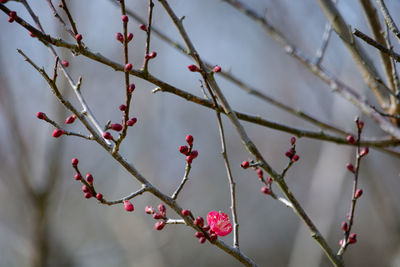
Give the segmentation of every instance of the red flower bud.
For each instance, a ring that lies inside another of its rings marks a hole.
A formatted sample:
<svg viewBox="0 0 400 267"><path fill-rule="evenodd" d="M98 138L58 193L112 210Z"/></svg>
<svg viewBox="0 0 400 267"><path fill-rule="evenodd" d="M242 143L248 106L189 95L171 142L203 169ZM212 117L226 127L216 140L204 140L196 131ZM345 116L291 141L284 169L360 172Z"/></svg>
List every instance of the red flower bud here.
<svg viewBox="0 0 400 267"><path fill-rule="evenodd" d="M126 211L130 212L134 211L134 207L132 203L127 200L124 200L124 206Z"/></svg>
<svg viewBox="0 0 400 267"><path fill-rule="evenodd" d="M74 115L72 115L66 118L65 123L67 124L71 124L75 121L76 117L75 113Z"/></svg>
<svg viewBox="0 0 400 267"><path fill-rule="evenodd" d="M90 192L90 190L88 186L84 185L82 186L82 190L85 194L86 193Z"/></svg>
<svg viewBox="0 0 400 267"><path fill-rule="evenodd" d="M144 24L140 24L139 27L141 30L146 31L147 31L147 26Z"/></svg>
<svg viewBox="0 0 400 267"><path fill-rule="evenodd" d="M273 182L273 179L270 177L267 178L267 183L270 184L274 183Z"/></svg>
<svg viewBox="0 0 400 267"><path fill-rule="evenodd" d="M79 162L80 161L76 158L73 158L72 161L72 165L73 167L77 167L77 166Z"/></svg>
<svg viewBox="0 0 400 267"><path fill-rule="evenodd" d="M135 88L135 83L134 85L133 83L129 85L129 93L133 93L133 92Z"/></svg>
<svg viewBox="0 0 400 267"><path fill-rule="evenodd" d="M103 134L103 138L109 140L113 140L113 136L108 132L104 132Z"/></svg>
<svg viewBox="0 0 400 267"><path fill-rule="evenodd" d="M189 65L188 68L191 72L199 72L200 70L197 66L192 64L193 65Z"/></svg>
<svg viewBox="0 0 400 267"><path fill-rule="evenodd" d="M164 216L166 215L166 209L165 205L161 203L161 204L158 205L158 209L160 213Z"/></svg>
<svg viewBox="0 0 400 267"><path fill-rule="evenodd" d="M351 234L350 234L348 239L348 243L351 244L353 244L357 242L357 234L355 233Z"/></svg>
<svg viewBox="0 0 400 267"><path fill-rule="evenodd" d="M84 197L87 199L91 198L93 196L91 192L88 192L84 194Z"/></svg>
<svg viewBox="0 0 400 267"><path fill-rule="evenodd" d="M202 244L206 242L206 238L204 236L199 238L199 242Z"/></svg>
<svg viewBox="0 0 400 267"><path fill-rule="evenodd" d="M351 163L347 163L349 164L346 164L346 166L349 171L354 173L354 167Z"/></svg>
<svg viewBox="0 0 400 267"><path fill-rule="evenodd" d="M187 135L186 137L186 141L191 147L192 145L194 140L193 136L189 135Z"/></svg>
<svg viewBox="0 0 400 267"><path fill-rule="evenodd" d="M184 209L183 209L181 213L182 213L183 216L190 216L191 214L190 210Z"/></svg>
<svg viewBox="0 0 400 267"><path fill-rule="evenodd" d="M258 168L257 169L257 174L260 179L264 178L263 177L263 173L262 169Z"/></svg>
<svg viewBox="0 0 400 267"><path fill-rule="evenodd" d="M353 137L355 136L349 135L346 137L347 142L350 144L355 144L356 142L355 138Z"/></svg>
<svg viewBox="0 0 400 267"><path fill-rule="evenodd" d="M30 31L28 32L30 36L34 38L35 37L37 36Z"/></svg>
<svg viewBox="0 0 400 267"><path fill-rule="evenodd" d="M262 193L269 195L271 194L271 190L266 186L263 186L261 189Z"/></svg>
<svg viewBox="0 0 400 267"><path fill-rule="evenodd" d="M115 124L111 124L110 126L110 130L111 129L118 132L122 130L123 128L124 127L120 124L116 123Z"/></svg>
<svg viewBox="0 0 400 267"><path fill-rule="evenodd" d="M195 235L195 237L199 238L204 237L204 233L202 232L196 232Z"/></svg>
<svg viewBox="0 0 400 267"><path fill-rule="evenodd" d="M122 34L123 33L117 32L115 36L115 37L119 42L123 43L123 40L124 38Z"/></svg>
<svg viewBox="0 0 400 267"><path fill-rule="evenodd" d="M74 177L75 179L76 180L81 180L82 178L82 177L78 172L77 175L76 173Z"/></svg>
<svg viewBox="0 0 400 267"><path fill-rule="evenodd" d="M132 70L132 66L133 67L131 63L127 63L125 66L124 70L127 71L128 71Z"/></svg>
<svg viewBox="0 0 400 267"><path fill-rule="evenodd" d="M197 158L198 154L198 151L197 150L193 150L190 154L190 155L193 159Z"/></svg>
<svg viewBox="0 0 400 267"><path fill-rule="evenodd" d="M156 57L157 55L157 53L155 52L153 52L149 54L149 58L151 59Z"/></svg>
<svg viewBox="0 0 400 267"><path fill-rule="evenodd" d="M187 155L189 151L189 148L186 146L180 146L179 149L180 153L181 153L185 155Z"/></svg>
<svg viewBox="0 0 400 267"><path fill-rule="evenodd" d="M297 154L293 156L292 161L294 162L298 161L300 157L299 158L299 154L298 156Z"/></svg>
<svg viewBox="0 0 400 267"><path fill-rule="evenodd" d="M145 208L145 212L148 214L153 214L154 212L154 210L152 206L146 206Z"/></svg>
<svg viewBox="0 0 400 267"><path fill-rule="evenodd" d="M42 112L37 112L36 116L37 118L42 120L46 118L46 114Z"/></svg>
<svg viewBox="0 0 400 267"><path fill-rule="evenodd" d="M122 15L122 17L121 18L124 23L126 23L130 20L129 19L127 15Z"/></svg>
<svg viewBox="0 0 400 267"><path fill-rule="evenodd" d="M136 125L137 119L138 118L132 118L128 120L127 123L128 126L133 126L135 123Z"/></svg>
<svg viewBox="0 0 400 267"><path fill-rule="evenodd" d="M291 159L293 156L293 152L290 150L286 152L285 155L287 157Z"/></svg>
<svg viewBox="0 0 400 267"><path fill-rule="evenodd" d="M65 133L64 130L60 129L55 129L53 132L52 136L56 138L57 138L64 134Z"/></svg>
<svg viewBox="0 0 400 267"><path fill-rule="evenodd" d="M221 67L219 66L215 66L212 71L215 73L220 72L221 72Z"/></svg>
<svg viewBox="0 0 400 267"><path fill-rule="evenodd" d="M355 193L355 198L357 199L362 196L363 192L363 190L361 189L357 189Z"/></svg>
<svg viewBox="0 0 400 267"><path fill-rule="evenodd" d="M343 221L341 227L341 229L345 232L349 231L348 230L348 226L347 222Z"/></svg>
<svg viewBox="0 0 400 267"><path fill-rule="evenodd" d="M129 33L127 36L127 41L130 42L133 38L134 37L133 33Z"/></svg>
<svg viewBox="0 0 400 267"><path fill-rule="evenodd" d="M66 60L62 60L61 64L65 67L68 67L69 66L69 62Z"/></svg>
<svg viewBox="0 0 400 267"><path fill-rule="evenodd" d="M10 17L8 19L9 24L10 23L14 22L14 18Z"/></svg>
<svg viewBox="0 0 400 267"><path fill-rule="evenodd" d="M194 223L196 226L203 227L204 225L204 219L200 216L198 216L194 221Z"/></svg>
<svg viewBox="0 0 400 267"><path fill-rule="evenodd" d="M11 18L15 19L17 15L18 14L14 11L10 11L9 16Z"/></svg>
<svg viewBox="0 0 400 267"><path fill-rule="evenodd" d="M358 125L358 126L361 130L364 126L364 122L361 120L359 120Z"/></svg>
<svg viewBox="0 0 400 267"><path fill-rule="evenodd" d="M186 160L187 164L192 164L192 162L194 158L190 155L186 157Z"/></svg>
<svg viewBox="0 0 400 267"><path fill-rule="evenodd" d="M364 148L363 148L360 153L361 158L362 157L368 154L369 152L369 147L368 146Z"/></svg>
<svg viewBox="0 0 400 267"><path fill-rule="evenodd" d="M293 135L293 137L291 137L290 141L291 145L294 145L296 143L296 139Z"/></svg>
<svg viewBox="0 0 400 267"><path fill-rule="evenodd" d="M155 229L159 231L163 229L166 223L163 221L158 221L160 222L156 222L155 225Z"/></svg>
<svg viewBox="0 0 400 267"><path fill-rule="evenodd" d="M93 185L94 178L93 177L90 173L87 173L86 175L86 179L89 184L92 185Z"/></svg>
<svg viewBox="0 0 400 267"><path fill-rule="evenodd" d="M102 201L103 199L103 195L101 193L97 193L96 198L97 200Z"/></svg>
<svg viewBox="0 0 400 267"><path fill-rule="evenodd" d="M123 105L123 104L119 106L119 108L121 111L125 111L127 107L125 106L127 105Z"/></svg>
<svg viewBox="0 0 400 267"><path fill-rule="evenodd" d="M245 169L247 169L250 165L251 164L247 161L243 161L241 164L241 167Z"/></svg>
<svg viewBox="0 0 400 267"><path fill-rule="evenodd" d="M204 231L209 231L210 230L210 226L209 225L205 225L203 228Z"/></svg>
<svg viewBox="0 0 400 267"><path fill-rule="evenodd" d="M218 239L218 235L216 233L212 233L211 235L210 233L210 240L213 241L217 240Z"/></svg>
<svg viewBox="0 0 400 267"><path fill-rule="evenodd" d="M82 40L82 35L81 34L77 34L75 37L78 42Z"/></svg>
<svg viewBox="0 0 400 267"><path fill-rule="evenodd" d="M159 213L155 212L153 215L153 218L156 220L162 219L164 217Z"/></svg>

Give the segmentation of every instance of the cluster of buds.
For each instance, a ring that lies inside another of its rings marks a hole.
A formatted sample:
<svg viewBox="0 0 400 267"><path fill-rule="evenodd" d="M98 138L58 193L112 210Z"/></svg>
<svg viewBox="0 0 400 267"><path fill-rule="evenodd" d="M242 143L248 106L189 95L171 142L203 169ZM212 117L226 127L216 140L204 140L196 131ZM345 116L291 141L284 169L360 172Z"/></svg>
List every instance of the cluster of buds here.
<svg viewBox="0 0 400 267"><path fill-rule="evenodd" d="M285 151L285 156L289 158L292 162L297 162L299 159L300 158L298 154L296 154L296 149L295 151L296 143L296 139L295 137L291 137L290 141L291 145L291 147L286 153Z"/></svg>
<svg viewBox="0 0 400 267"><path fill-rule="evenodd" d="M88 173L86 175L86 179L83 179L83 178L78 168L78 165L79 161L77 158L73 158L72 161L72 166L75 170L76 172L75 177L74 175L75 180L79 181L83 184L81 188L83 192L86 199L92 198L94 195L99 202L103 201L103 195L100 193L96 193L93 183L94 183L94 179L92 174Z"/></svg>
<svg viewBox="0 0 400 267"><path fill-rule="evenodd" d="M115 36L116 40L120 42L121 43L125 42L124 41L124 37L122 33L118 32L117 32ZM129 33L128 35L127 33L127 42L130 42L133 38L134 37L133 33Z"/></svg>
<svg viewBox="0 0 400 267"><path fill-rule="evenodd" d="M14 11L10 11L9 16L8 22L12 23L13 21L14 23L16 16L17 18L17 13Z"/></svg>
<svg viewBox="0 0 400 267"><path fill-rule="evenodd" d="M109 140L114 140L114 138L109 131L108 133L107 130L112 130L118 132L122 131L124 127L123 126L123 122L122 124L118 123L114 123L106 125L106 130L103 134L103 138ZM127 120L126 125L130 127L136 124L137 122L137 118L134 117ZM126 105L123 104L119 106L120 111L125 112L127 109ZM131 94L134 91L135 87L135 85L130 83L129 90ZM121 119L124 120L124 119L125 118Z"/></svg>
<svg viewBox="0 0 400 267"><path fill-rule="evenodd" d="M251 167L256 171L258 177L265 185L261 188L261 192L265 194L270 195L272 192L271 186L273 181L274 180L270 177L268 177L266 183L264 179L264 174L262 169L260 168L258 163L253 161L249 162L250 161L244 161L241 163L241 167L244 169Z"/></svg>
<svg viewBox="0 0 400 267"><path fill-rule="evenodd" d="M166 207L164 204L160 203L158 206L158 212L151 206L146 206L145 208L145 212L148 214L153 215L153 218L158 221L155 223L154 228L159 231L163 229L165 226L168 219L166 216Z"/></svg>
<svg viewBox="0 0 400 267"><path fill-rule="evenodd" d="M192 150L193 146L193 143L194 139L192 135L187 135L186 138L186 142L187 142L189 146L180 146L179 149L180 153L186 155L186 161L188 165L192 164L192 161L196 158L198 157L198 151L196 150Z"/></svg>

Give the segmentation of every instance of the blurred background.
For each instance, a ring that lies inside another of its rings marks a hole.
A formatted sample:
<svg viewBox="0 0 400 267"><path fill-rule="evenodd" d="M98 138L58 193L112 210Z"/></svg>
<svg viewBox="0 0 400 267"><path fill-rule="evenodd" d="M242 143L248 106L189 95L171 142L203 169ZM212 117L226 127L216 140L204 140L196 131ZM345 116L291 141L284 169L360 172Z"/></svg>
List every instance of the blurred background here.
<svg viewBox="0 0 400 267"><path fill-rule="evenodd" d="M161 233L155 230L153 217L144 213L145 205L157 206L160 202L148 193L132 200L136 211L127 214L122 205L108 206L99 205L95 199L84 200L80 184L74 180L71 159L77 156L81 172L94 174L96 189L108 199L118 199L138 189L140 185L94 142L66 136L56 139L52 137L52 126L36 118L36 112L41 111L62 125L69 114L56 99L43 79L15 50L20 48L39 65L52 74L54 61L47 49L16 23L8 24L6 15L1 12L0 65L0 211L0 266L198 266L242 266L233 258L209 243L199 244L192 229L179 225L168 225ZM208 0L171 0L170 4L179 16L185 16L184 25L203 59L220 66L261 91L285 103L354 133L354 118L359 115L365 122L364 137L377 137L385 135L374 122L365 117L354 106L330 91L329 87L287 54L258 24L222 1ZM151 93L155 86L133 77L136 88L133 98L132 115L138 117L138 122L129 132L120 152L163 192L172 193L180 182L185 169L185 158L178 152L178 147L185 144L185 136L192 133L199 156L194 162L189 180L179 198L180 205L191 210L195 215L206 216L209 211L218 209L230 215L229 187L223 162L215 112L167 93ZM237 188L238 212L241 250L261 266L331 266L296 214L285 206L260 192L261 185L255 172L239 167L243 160L251 159L229 121L224 117L228 151ZM361 162L360 186L365 192L357 204L354 229L358 236L358 243L349 247L344 257L347 266L400 266L400 250L399 159L371 148L370 154ZM343 234L340 226L349 210L353 177L345 168L346 163L354 162L355 150L349 147L302 138L296 144L300 159L288 172L287 181L292 191L336 251ZM265 16L299 48L312 58L321 44L326 20L316 1L266 0L247 0L245 4ZM60 56L70 62L68 69L74 79L83 76L82 92L102 126L109 120L119 121L122 115L118 108L124 101L124 74L81 56L74 56L68 51L56 48ZM68 1L69 7L85 43L90 49L119 62L123 62L122 45L115 40L115 33L122 30L120 11L110 0L82 1ZM187 71L187 66L193 62L154 35L151 42L151 51L157 51L157 58L150 61L150 71L154 76L201 97L200 75ZM292 126L314 130L318 128L248 94L217 75L220 86L234 109ZM374 101L352 59L339 38L333 32L322 65L336 76ZM288 162L284 154L289 148L290 134L243 122L244 126L265 157L275 169L282 170ZM71 37L66 35L45 1L29 1L47 32L72 42ZM370 33L358 0L339 1L338 6L348 23L364 32ZM139 24L131 18L128 29L136 35L130 45L130 59L136 69L142 66L146 34L138 28ZM176 30L159 3L155 0L154 25L169 37L182 43ZM127 1L127 7L146 19L148 1ZM8 2L6 6L31 23L31 19L20 3ZM64 79L60 74L57 83L69 100L79 105ZM400 23L400 1L386 1L395 21ZM371 58L380 67L376 51L365 46ZM79 121L66 128L86 133ZM229 243L233 242L231 234L221 239ZM177 217L170 209L166 213L172 218Z"/></svg>

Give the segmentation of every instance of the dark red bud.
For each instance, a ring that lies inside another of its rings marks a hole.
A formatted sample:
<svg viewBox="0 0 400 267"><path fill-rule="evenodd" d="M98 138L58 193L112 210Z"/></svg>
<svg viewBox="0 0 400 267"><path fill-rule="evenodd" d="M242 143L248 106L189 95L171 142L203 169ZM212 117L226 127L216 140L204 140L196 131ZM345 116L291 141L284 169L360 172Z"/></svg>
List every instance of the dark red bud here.
<svg viewBox="0 0 400 267"><path fill-rule="evenodd" d="M191 214L190 210L184 209L183 209L181 213L182 213L183 216L190 216Z"/></svg>
<svg viewBox="0 0 400 267"><path fill-rule="evenodd" d="M188 68L191 72L199 72L200 70L197 66L192 64L193 65L189 65Z"/></svg>
<svg viewBox="0 0 400 267"><path fill-rule="evenodd" d="M194 158L190 155L186 157L186 160L187 164L192 164L192 162Z"/></svg>
<svg viewBox="0 0 400 267"><path fill-rule="evenodd" d="M80 161L76 158L73 158L72 161L72 165L73 167L77 167L77 166L79 162Z"/></svg>
<svg viewBox="0 0 400 267"><path fill-rule="evenodd" d="M180 153L181 153L185 155L187 155L189 151L189 148L186 146L180 146L179 149Z"/></svg>
<svg viewBox="0 0 400 267"><path fill-rule="evenodd" d="M155 212L153 215L153 218L156 220L162 219L164 217L159 213Z"/></svg>
<svg viewBox="0 0 400 267"><path fill-rule="evenodd" d="M250 165L251 164L247 161L243 161L241 164L241 167L245 169L247 169Z"/></svg>
<svg viewBox="0 0 400 267"><path fill-rule="evenodd" d="M119 42L123 43L123 40L124 38L122 34L123 33L117 32L115 36L115 37Z"/></svg>
<svg viewBox="0 0 400 267"><path fill-rule="evenodd" d="M78 42L82 40L82 35L81 34L77 34L75 37Z"/></svg>
<svg viewBox="0 0 400 267"><path fill-rule="evenodd" d="M202 232L196 232L195 235L195 237L199 238L204 237L204 233Z"/></svg>
<svg viewBox="0 0 400 267"><path fill-rule="evenodd" d="M84 185L82 186L82 190L85 194L86 193L90 192L90 190L88 186Z"/></svg>
<svg viewBox="0 0 400 267"><path fill-rule="evenodd" d="M269 195L271 194L271 190L266 186L263 186L261 189L262 193Z"/></svg>
<svg viewBox="0 0 400 267"><path fill-rule="evenodd" d="M122 130L123 128L124 127L120 124L116 123L115 124L111 124L110 126L110 130L111 129L118 132Z"/></svg>
<svg viewBox="0 0 400 267"><path fill-rule="evenodd" d="M346 137L347 142L350 144L355 144L356 142L355 138L353 137L355 136L349 135Z"/></svg>
<svg viewBox="0 0 400 267"><path fill-rule="evenodd" d="M102 201L103 199L103 195L101 193L97 193L96 198L97 200Z"/></svg>
<svg viewBox="0 0 400 267"><path fill-rule="evenodd" d="M60 129L55 129L53 132L52 136L56 138L57 138L64 134L65 133L64 130Z"/></svg>
<svg viewBox="0 0 400 267"><path fill-rule="evenodd" d="M126 200L124 200L124 206L126 211L130 212L134 211L134 207L132 203L130 201Z"/></svg>
<svg viewBox="0 0 400 267"><path fill-rule="evenodd" d="M81 175L77 173L77 175L76 173L74 177L75 179L76 180L81 180L82 178L82 176Z"/></svg>
<svg viewBox="0 0 400 267"><path fill-rule="evenodd" d="M197 150L193 150L190 154L190 156L194 159L198 157L198 151Z"/></svg>
<svg viewBox="0 0 400 267"><path fill-rule="evenodd" d="M191 147L192 145L194 140L193 136L189 135L187 135L186 137L186 141Z"/></svg>
<svg viewBox="0 0 400 267"><path fill-rule="evenodd" d="M159 231L163 229L166 224L164 221L159 221L155 223L155 229Z"/></svg>
<svg viewBox="0 0 400 267"><path fill-rule="evenodd" d="M125 71L129 71L132 70L133 67L131 63L127 63L124 68Z"/></svg>
<svg viewBox="0 0 400 267"><path fill-rule="evenodd" d="M108 132L104 132L103 134L103 138L109 140L113 140L113 136Z"/></svg>
<svg viewBox="0 0 400 267"><path fill-rule="evenodd" d="M42 120L46 118L46 114L42 112L38 112L36 115L37 118Z"/></svg>
<svg viewBox="0 0 400 267"><path fill-rule="evenodd" d="M297 154L293 156L292 161L294 162L298 161L300 157L299 158L299 154L298 156Z"/></svg>
<svg viewBox="0 0 400 267"><path fill-rule="evenodd" d="M347 222L343 221L341 227L341 229L345 232L349 231L348 230L348 226Z"/></svg>
<svg viewBox="0 0 400 267"><path fill-rule="evenodd" d="M155 52L153 52L149 54L149 58L151 59L156 57L157 55L157 53Z"/></svg>
<svg viewBox="0 0 400 267"><path fill-rule="evenodd" d="M130 20L129 19L127 15L122 15L122 17L121 18L124 23L126 23Z"/></svg>
<svg viewBox="0 0 400 267"><path fill-rule="evenodd" d="M128 126L133 126L135 123L136 125L137 119L138 118L132 118L128 120L127 123Z"/></svg>
<svg viewBox="0 0 400 267"><path fill-rule="evenodd" d="M290 141L291 145L294 145L296 142L296 138L295 137L291 137Z"/></svg>
<svg viewBox="0 0 400 267"><path fill-rule="evenodd" d="M351 163L347 163L349 164L346 164L346 166L349 171L354 173L354 167Z"/></svg>
<svg viewBox="0 0 400 267"><path fill-rule="evenodd" d="M161 203L161 204L158 205L158 209L160 213L164 216L166 215L166 209L165 205Z"/></svg>
<svg viewBox="0 0 400 267"><path fill-rule="evenodd" d="M361 158L362 157L368 154L369 152L369 147L368 146L364 148L363 148L360 153Z"/></svg>
<svg viewBox="0 0 400 267"><path fill-rule="evenodd" d="M221 72L221 67L219 66L215 66L212 71L215 73Z"/></svg>
<svg viewBox="0 0 400 267"><path fill-rule="evenodd" d="M258 168L257 169L257 174L260 179L264 178L263 177L263 173L262 169Z"/></svg>
<svg viewBox="0 0 400 267"><path fill-rule="evenodd" d="M130 42L133 38L134 37L133 33L129 33L127 36L127 41Z"/></svg>
<svg viewBox="0 0 400 267"><path fill-rule="evenodd" d="M135 88L135 83L134 85L133 83L129 85L129 93L133 93L133 92Z"/></svg>
<svg viewBox="0 0 400 267"><path fill-rule="evenodd" d="M61 63L64 67L68 67L69 66L69 62L67 60L63 60Z"/></svg>
<svg viewBox="0 0 400 267"><path fill-rule="evenodd" d="M200 243L202 244L206 242L206 238L204 237L200 237L199 240Z"/></svg>
<svg viewBox="0 0 400 267"><path fill-rule="evenodd" d="M357 199L362 196L363 192L363 190L361 189L357 189L355 193L355 198L357 198Z"/></svg>
<svg viewBox="0 0 400 267"><path fill-rule="evenodd" d="M92 185L94 180L93 176L89 173L86 174L86 179L89 184Z"/></svg>
<svg viewBox="0 0 400 267"><path fill-rule="evenodd" d="M87 199L91 198L93 196L91 192L88 192L84 194L84 197Z"/></svg>
<svg viewBox="0 0 400 267"><path fill-rule="evenodd" d="M75 113L74 115L72 115L66 118L65 123L67 124L71 124L75 121L76 117Z"/></svg>
<svg viewBox="0 0 400 267"><path fill-rule="evenodd" d="M141 30L146 31L147 31L147 26L144 24L140 24L139 27Z"/></svg>
<svg viewBox="0 0 400 267"><path fill-rule="evenodd" d="M358 126L361 130L364 126L364 122L361 120L359 120L358 125Z"/></svg>

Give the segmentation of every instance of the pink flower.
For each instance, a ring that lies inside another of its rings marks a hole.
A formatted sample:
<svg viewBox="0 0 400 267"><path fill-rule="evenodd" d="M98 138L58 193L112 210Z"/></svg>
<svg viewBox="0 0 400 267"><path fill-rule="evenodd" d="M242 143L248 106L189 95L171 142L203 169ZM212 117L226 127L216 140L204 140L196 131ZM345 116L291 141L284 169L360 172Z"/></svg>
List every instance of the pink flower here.
<svg viewBox="0 0 400 267"><path fill-rule="evenodd" d="M211 211L207 216L207 221L212 231L214 231L217 235L221 236L225 236L229 234L232 230L232 226L227 215L221 212Z"/></svg>

